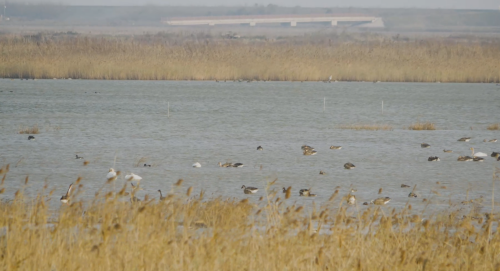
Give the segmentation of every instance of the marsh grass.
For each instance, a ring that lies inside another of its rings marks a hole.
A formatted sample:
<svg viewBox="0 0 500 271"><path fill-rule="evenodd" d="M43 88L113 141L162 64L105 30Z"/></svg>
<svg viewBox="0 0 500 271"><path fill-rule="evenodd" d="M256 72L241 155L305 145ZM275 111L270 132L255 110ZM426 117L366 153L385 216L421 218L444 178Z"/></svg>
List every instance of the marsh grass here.
<svg viewBox="0 0 500 271"><path fill-rule="evenodd" d="M496 124L492 124L487 127L488 130L500 130L500 123L494 123Z"/></svg>
<svg viewBox="0 0 500 271"><path fill-rule="evenodd" d="M21 126L18 131L19 134L39 134L39 129L38 124L36 124L32 126Z"/></svg>
<svg viewBox="0 0 500 271"><path fill-rule="evenodd" d="M418 122L413 124L412 124L407 128L410 130L436 130L435 124L430 122Z"/></svg>
<svg viewBox="0 0 500 271"><path fill-rule="evenodd" d="M347 125L341 125L337 128L341 129L345 129L362 130L393 130L393 128L391 125L385 124L351 124Z"/></svg>
<svg viewBox="0 0 500 271"><path fill-rule="evenodd" d="M347 42L334 42L327 36L307 36L302 39L294 38L270 40L228 40L201 35L188 39L177 38L159 33L155 35L147 35L131 37L72 36L44 37L31 38L20 36L0 36L0 68L0 77L11 78L62 78L134 80L240 80L303 81L324 81L332 74L332 80L347 81L439 82L500 82L500 71L497 67L500 56L500 46L497 40L486 42L459 42L434 38L424 39L412 42L396 42L383 38L354 40Z"/></svg>
<svg viewBox="0 0 500 271"><path fill-rule="evenodd" d="M123 270L239 270L243 267L253 270L467 270L494 270L500 268L500 237L495 229L499 222L498 214L480 212L480 208L471 208L465 215L459 212L470 205L450 206L449 211L440 211L426 218L422 213L413 211L409 200L404 208L395 209L388 206L348 207L345 201L348 195L342 196L336 190L325 205L308 207L302 205L289 196L289 191L285 196L270 182L261 195L254 195L242 200L219 197L204 199L202 193L190 196L194 189L183 186L181 179L164 200L149 199L133 204L124 193L102 193L91 199L82 199L83 181L71 196L69 205L62 205L53 211L48 205L59 197L46 185L32 198L25 197L25 188L19 189L12 200L0 200L0 266L7 270L114 270L118 267ZM8 174L8 166L4 166L0 174ZM27 177L23 185L29 185Z"/></svg>

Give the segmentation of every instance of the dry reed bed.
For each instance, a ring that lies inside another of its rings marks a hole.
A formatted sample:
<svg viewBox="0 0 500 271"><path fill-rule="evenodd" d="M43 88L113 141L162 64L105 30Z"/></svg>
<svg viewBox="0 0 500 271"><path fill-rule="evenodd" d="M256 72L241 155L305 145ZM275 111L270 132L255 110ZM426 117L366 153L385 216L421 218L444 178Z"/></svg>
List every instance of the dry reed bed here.
<svg viewBox="0 0 500 271"><path fill-rule="evenodd" d="M34 199L25 199L23 189L19 190L12 201L0 200L0 265L6 270L199 270L465 270L498 270L500 266L500 237L496 229L499 222L498 215L482 214L474 207L465 217L452 210L435 214L425 219L409 205L398 211L388 206L373 206L363 209L359 206L346 206L344 197L335 192L325 206L308 208L290 202L289 194L276 193L269 184L267 192L257 201L216 198L203 199L203 193L190 197L191 189L184 190L180 181L163 202L151 199L138 203L130 203L124 195L125 187L117 193L104 189L93 200L80 201L78 188L70 205L63 205L55 212L48 207L49 201L58 199L46 186ZM8 168L3 167L4 178Z"/></svg>
<svg viewBox="0 0 500 271"><path fill-rule="evenodd" d="M39 131L38 124L36 124L32 126L21 126L18 131L19 134L39 134Z"/></svg>
<svg viewBox="0 0 500 271"><path fill-rule="evenodd" d="M458 43L433 39L411 42L378 41L331 43L321 38L307 42L288 40L266 41L206 39L198 41L173 42L168 39L146 37L124 38L82 37L34 40L18 37L2 36L0 40L0 77L13 78L49 78L171 80L234 80L238 79L253 80L275 80L310 81L325 80L332 74L334 80L414 82L500 82L500 70L497 65L500 58L500 44L496 41L480 43Z"/></svg>
<svg viewBox="0 0 500 271"><path fill-rule="evenodd" d="M412 124L407 128L410 130L436 130L435 124L430 122L418 122L413 124Z"/></svg>
<svg viewBox="0 0 500 271"><path fill-rule="evenodd" d="M492 124L487 127L488 130L500 130L500 123L494 123L496 124Z"/></svg>
<svg viewBox="0 0 500 271"><path fill-rule="evenodd" d="M382 125L376 124L348 124L346 125L342 125L338 126L339 129L343 129L362 130L393 130L393 128L391 125L385 124L380 124Z"/></svg>

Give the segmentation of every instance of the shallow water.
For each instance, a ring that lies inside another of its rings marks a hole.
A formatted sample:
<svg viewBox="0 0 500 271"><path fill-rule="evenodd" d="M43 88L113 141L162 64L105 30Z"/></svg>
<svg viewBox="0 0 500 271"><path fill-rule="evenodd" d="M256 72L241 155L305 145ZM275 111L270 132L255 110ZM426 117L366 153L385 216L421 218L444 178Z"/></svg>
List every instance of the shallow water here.
<svg viewBox="0 0 500 271"><path fill-rule="evenodd" d="M500 87L493 84L470 84L340 83L256 82L248 83L220 82L41 80L29 81L0 79L0 163L11 165L6 181L6 193L0 196L9 199L24 182L26 175L31 176L27 194L33 196L35 191L42 187L45 179L55 190L53 204L59 204L58 199L78 176L82 176L85 191L80 197L91 197L103 186L108 169L112 167L124 173L133 172L144 178L138 196L158 196L157 190L169 191L178 178L183 178L182 194L191 185L196 194L203 188L208 195L258 199L264 192L266 182L279 178L272 189L293 186L292 201L325 203L337 186L341 186L340 195L346 195L351 186L359 191L355 193L359 203L383 196L391 196L390 206L401 207L408 201L417 208L424 208L423 198L431 199L431 209L449 207L449 202L458 203L465 199L469 189L469 198L485 197L485 205L491 205L491 192L499 193L500 182L492 189L492 173L500 164L488 155L493 151L500 151L500 143L484 143L483 139L500 138L500 132L485 129L490 124L500 122ZM360 131L338 129L340 124L392 124L394 131ZM455 161L459 155L470 155L470 147L488 154L483 163ZM437 131L410 131L405 128L417 121L430 121L436 123ZM34 141L27 141L28 135L18 133L19 127L38 124L41 130ZM316 156L303 156L300 148L304 143L315 147L318 152ZM315 198L297 197L300 188L310 188L319 195ZM217 162L244 162L244 168L218 168ZM241 185L254 186L260 189L256 195L244 195ZM411 188L400 188L403 183L416 187L417 198L407 198ZM143 156L152 167L135 166ZM76 153L91 162L86 166L75 158ZM356 169L345 170L342 165L347 162L355 163ZM440 156L441 162L428 162L427 157ZM457 142L458 137L472 137L471 142ZM342 145L342 150L330 150L329 145ZM202 168L191 168L193 162L201 162ZM419 146L424 142L432 145L428 150ZM442 153L444 148L453 149L454 153ZM122 174L116 187L124 183ZM263 145L264 151L255 150L258 145ZM318 175L321 169L327 175ZM380 106L384 100L384 113Z"/></svg>

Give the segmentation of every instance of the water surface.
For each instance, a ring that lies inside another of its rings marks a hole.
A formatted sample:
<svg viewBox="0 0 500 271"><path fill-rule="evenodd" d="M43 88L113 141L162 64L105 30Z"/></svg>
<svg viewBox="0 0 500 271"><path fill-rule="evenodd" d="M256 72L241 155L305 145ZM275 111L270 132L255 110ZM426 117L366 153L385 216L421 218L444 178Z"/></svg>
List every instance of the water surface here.
<svg viewBox="0 0 500 271"><path fill-rule="evenodd" d="M183 191L192 185L196 194L203 188L208 195L257 199L264 194L265 183L279 178L272 189L293 186L292 203L325 203L338 185L344 196L352 185L359 203L383 196L392 197L391 206L402 207L409 201L418 208L424 208L423 197L432 201L432 209L449 206L449 202L458 203L465 199L469 189L469 198L485 197L486 206L490 204L492 191L498 192L499 182L492 190L492 173L500 164L488 156L483 163L455 161L459 155L470 155L470 147L490 155L492 151L500 151L499 143L484 143L483 139L500 138L500 132L485 129L490 124L500 122L500 87L490 84L347 83L254 82L250 83L220 82L42 80L26 81L2 79L0 85L0 162L11 165L6 181L6 193L0 196L8 199L24 182L26 175L31 176L27 192L30 196L47 181L55 190L53 204L60 204L57 200L78 176L82 176L85 191L80 197L91 197L105 182L105 176L110 166L125 173L134 172L144 178L138 196L158 196L157 189L169 191L178 178L184 178ZM360 131L339 129L339 125L358 124L389 124L395 128L391 131ZM406 128L416 121L434 121L438 131L411 131ZM41 130L34 141L27 141L28 135L18 133L19 127L38 124ZM311 188L319 195L315 198L297 197L300 188ZM318 152L316 156L303 156L300 146L304 144L315 147ZM217 162L240 162L246 165L242 168L218 168ZM244 185L261 188L257 195L245 195L240 188ZM411 190L400 188L402 183L414 186L419 197L415 199L406 197ZM347 162L355 163L356 169L346 171L342 165ZM427 162L428 156L440 156L441 162ZM90 162L87 166L75 158L76 153ZM458 137L472 137L471 142L457 142ZM330 150L329 145L342 145L342 150ZM432 145L429 149L419 148L422 142ZM191 168L194 161L201 163L202 168ZM442 153L444 148L453 149L454 153ZM123 174L117 185L124 183ZM153 166L145 169L143 162ZM261 144L263 151L255 150ZM321 169L327 175L318 175Z"/></svg>

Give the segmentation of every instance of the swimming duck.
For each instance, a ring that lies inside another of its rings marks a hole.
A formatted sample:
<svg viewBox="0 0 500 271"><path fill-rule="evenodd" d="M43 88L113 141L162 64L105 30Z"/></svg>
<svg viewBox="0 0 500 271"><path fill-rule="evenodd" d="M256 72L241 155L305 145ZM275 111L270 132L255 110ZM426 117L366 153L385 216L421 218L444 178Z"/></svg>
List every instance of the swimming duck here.
<svg viewBox="0 0 500 271"><path fill-rule="evenodd" d="M201 164L198 162L197 162L193 164L192 167L199 168L201 167Z"/></svg>
<svg viewBox="0 0 500 271"><path fill-rule="evenodd" d="M412 192L410 192L408 196L409 197L415 197L416 199L417 196L418 195Z"/></svg>
<svg viewBox="0 0 500 271"><path fill-rule="evenodd" d="M149 164L144 164L144 167L151 167L151 165Z"/></svg>
<svg viewBox="0 0 500 271"><path fill-rule="evenodd" d="M330 149L340 149L343 147L339 146L330 146Z"/></svg>
<svg viewBox="0 0 500 271"><path fill-rule="evenodd" d="M73 184L70 184L68 189L65 195L63 195L60 199L61 202L65 204L67 204L69 202L70 198L70 192L71 194Z"/></svg>
<svg viewBox="0 0 500 271"><path fill-rule="evenodd" d="M264 149L263 148L262 146L258 146L257 149L258 150L260 151Z"/></svg>
<svg viewBox="0 0 500 271"><path fill-rule="evenodd" d="M243 163L235 163L231 166L234 167L243 167L244 166Z"/></svg>
<svg viewBox="0 0 500 271"><path fill-rule="evenodd" d="M473 159L472 157L468 156L459 156L457 160L458 161L472 161Z"/></svg>
<svg viewBox="0 0 500 271"><path fill-rule="evenodd" d="M286 193L287 190L284 186L282 191L284 192L282 193Z"/></svg>
<svg viewBox="0 0 500 271"><path fill-rule="evenodd" d="M317 195L315 194L310 193L310 189L302 189L299 191L299 195L302 196L310 197L314 197Z"/></svg>
<svg viewBox="0 0 500 271"><path fill-rule="evenodd" d="M76 159L83 159L83 157L76 155Z"/></svg>
<svg viewBox="0 0 500 271"><path fill-rule="evenodd" d="M491 157L497 158L500 157L500 152L492 152Z"/></svg>
<svg viewBox="0 0 500 271"><path fill-rule="evenodd" d="M128 181L135 181L140 182L142 179L142 177L133 173L129 173L131 174L125 175L125 179Z"/></svg>
<svg viewBox="0 0 500 271"><path fill-rule="evenodd" d="M481 162L484 161L484 158L478 157L473 157L473 161L477 162Z"/></svg>
<svg viewBox="0 0 500 271"><path fill-rule="evenodd" d="M29 137L28 135L28 140L35 140L35 137L31 135Z"/></svg>
<svg viewBox="0 0 500 271"><path fill-rule="evenodd" d="M257 192L258 190L258 188L252 187L247 187L244 185L240 188L243 189L244 189L244 193L247 194L253 194Z"/></svg>
<svg viewBox="0 0 500 271"><path fill-rule="evenodd" d="M350 195L349 197L348 195L347 203L350 205L354 205L356 201L356 199L355 195Z"/></svg>
<svg viewBox="0 0 500 271"><path fill-rule="evenodd" d="M436 156L432 156L428 158L428 161L440 161L440 159Z"/></svg>
<svg viewBox="0 0 500 271"><path fill-rule="evenodd" d="M112 168L110 168L108 174L106 176L107 180L111 180L116 178L117 175L114 169Z"/></svg>
<svg viewBox="0 0 500 271"><path fill-rule="evenodd" d="M492 139L487 142L489 142L493 143L498 141L496 140L498 139Z"/></svg>
<svg viewBox="0 0 500 271"><path fill-rule="evenodd" d="M457 140L458 141L469 142L471 138L472 137L463 137Z"/></svg>
<svg viewBox="0 0 500 271"><path fill-rule="evenodd" d="M322 171L320 171L319 174L321 175L325 175L326 173Z"/></svg>
<svg viewBox="0 0 500 271"><path fill-rule="evenodd" d="M233 164L228 162L223 164L220 162L218 163L219 167L227 167L225 168L229 167L232 167L233 165Z"/></svg>
<svg viewBox="0 0 500 271"><path fill-rule="evenodd" d="M349 162L345 164L344 163L344 168L347 169L355 168L355 165Z"/></svg>
<svg viewBox="0 0 500 271"><path fill-rule="evenodd" d="M401 184L401 188L407 188L411 186L405 184Z"/></svg>
<svg viewBox="0 0 500 271"><path fill-rule="evenodd" d="M318 152L313 149L306 149L303 151L303 155L314 155Z"/></svg>
<svg viewBox="0 0 500 271"><path fill-rule="evenodd" d="M451 153L454 151L450 150L443 149L443 152L447 153Z"/></svg>
<svg viewBox="0 0 500 271"><path fill-rule="evenodd" d="M488 154L480 152L474 153L474 149L472 146L470 149L472 153L472 156L475 157L486 157L487 155Z"/></svg>
<svg viewBox="0 0 500 271"><path fill-rule="evenodd" d="M316 150L312 147L307 145L303 145L302 147L301 145L301 149L304 151L309 150Z"/></svg>
<svg viewBox="0 0 500 271"><path fill-rule="evenodd" d="M430 145L426 143L421 143L421 148L430 148Z"/></svg>
<svg viewBox="0 0 500 271"><path fill-rule="evenodd" d="M382 198L378 198L374 200L373 200L370 202L376 205L384 205L388 203L391 199L390 197L384 197Z"/></svg>

